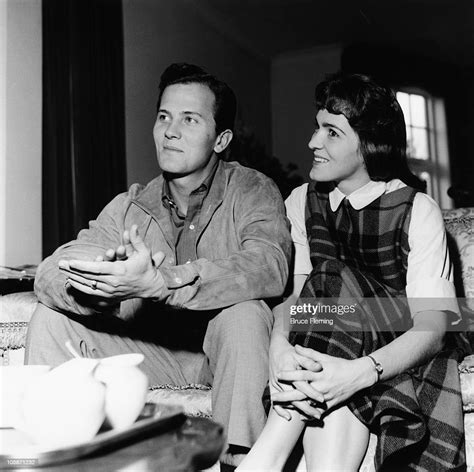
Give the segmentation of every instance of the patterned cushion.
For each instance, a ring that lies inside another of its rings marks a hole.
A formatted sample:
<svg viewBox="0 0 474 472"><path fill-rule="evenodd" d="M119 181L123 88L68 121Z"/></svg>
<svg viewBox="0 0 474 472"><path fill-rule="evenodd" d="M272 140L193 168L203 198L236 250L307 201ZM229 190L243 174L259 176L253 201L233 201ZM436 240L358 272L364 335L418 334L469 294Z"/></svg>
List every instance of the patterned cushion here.
<svg viewBox="0 0 474 472"><path fill-rule="evenodd" d="M448 236L448 243L450 247L450 254L453 261L455 272L455 282L459 297L466 297L469 308L474 311L474 208L462 208L454 210L444 210L443 215Z"/></svg>
<svg viewBox="0 0 474 472"><path fill-rule="evenodd" d="M151 387L147 399L148 402L181 405L184 409L185 413L192 416L201 416L211 418L212 414L211 403L211 388L200 384L191 384L183 386L163 385L156 385Z"/></svg>

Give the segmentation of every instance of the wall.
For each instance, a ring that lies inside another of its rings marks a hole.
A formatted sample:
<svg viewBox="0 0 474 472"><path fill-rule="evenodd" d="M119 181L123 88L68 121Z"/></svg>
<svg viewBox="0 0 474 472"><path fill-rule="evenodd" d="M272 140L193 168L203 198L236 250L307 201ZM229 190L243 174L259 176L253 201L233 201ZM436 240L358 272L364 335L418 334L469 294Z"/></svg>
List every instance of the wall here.
<svg viewBox="0 0 474 472"><path fill-rule="evenodd" d="M0 0L0 245L0 265L17 265L27 263L39 263L41 259L42 224L41 219L41 164L42 90L41 75L42 53L41 16L41 0Z"/></svg>
<svg viewBox="0 0 474 472"><path fill-rule="evenodd" d="M311 167L312 155L307 145L314 130L314 114L313 99L315 85L325 78L327 74L337 72L340 68L340 61L342 49L338 44L291 53L286 53L275 58L272 63L272 81L271 86L272 108L272 153L284 164L292 162L298 165L298 173L306 179Z"/></svg>
<svg viewBox="0 0 474 472"><path fill-rule="evenodd" d="M266 146L270 148L270 64L220 28L219 21L208 12L201 11L191 2L183 0L123 0L126 132L127 166L128 183L138 182L145 183L158 174L152 134L159 78L164 68L173 62L191 62L202 66L229 83L236 93L239 101L239 116L256 132Z"/></svg>

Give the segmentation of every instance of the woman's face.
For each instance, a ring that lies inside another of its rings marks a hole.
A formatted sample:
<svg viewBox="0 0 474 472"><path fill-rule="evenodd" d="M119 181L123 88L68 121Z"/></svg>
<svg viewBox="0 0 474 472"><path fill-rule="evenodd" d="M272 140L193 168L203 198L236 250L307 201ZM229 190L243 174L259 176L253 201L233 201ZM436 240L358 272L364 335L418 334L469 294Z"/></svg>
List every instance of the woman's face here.
<svg viewBox="0 0 474 472"><path fill-rule="evenodd" d="M331 114L325 109L321 109L316 116L316 128L308 145L313 152L313 160L310 179L321 182L335 182L340 191L348 195L370 181L362 155L359 149L359 138L343 114Z"/></svg>

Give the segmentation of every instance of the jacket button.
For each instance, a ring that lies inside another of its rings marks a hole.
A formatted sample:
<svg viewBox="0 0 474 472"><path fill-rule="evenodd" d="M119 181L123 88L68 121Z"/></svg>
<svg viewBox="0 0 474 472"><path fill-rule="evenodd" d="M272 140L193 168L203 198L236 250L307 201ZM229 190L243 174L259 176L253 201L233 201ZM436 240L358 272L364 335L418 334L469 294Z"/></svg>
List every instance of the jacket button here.
<svg viewBox="0 0 474 472"><path fill-rule="evenodd" d="M192 223L189 227L189 229L194 230L195 229L195 225L193 224Z"/></svg>

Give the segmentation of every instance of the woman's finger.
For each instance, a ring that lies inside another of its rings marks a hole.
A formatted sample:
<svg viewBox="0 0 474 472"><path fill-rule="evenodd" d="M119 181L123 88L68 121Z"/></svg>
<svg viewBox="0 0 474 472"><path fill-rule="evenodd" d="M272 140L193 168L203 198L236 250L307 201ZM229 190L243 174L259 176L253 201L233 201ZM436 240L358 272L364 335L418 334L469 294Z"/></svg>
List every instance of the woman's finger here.
<svg viewBox="0 0 474 472"><path fill-rule="evenodd" d="M319 372L314 372L306 370L296 370L292 371L284 371L277 374L278 379L284 381L290 382L301 381L317 381L322 374Z"/></svg>
<svg viewBox="0 0 474 472"><path fill-rule="evenodd" d="M306 395L296 389L291 389L293 390L289 390L278 392L277 392L272 396L272 400L276 402L291 402L305 399Z"/></svg>
<svg viewBox="0 0 474 472"><path fill-rule="evenodd" d="M323 393L314 388L313 383L311 385L307 382L302 381L298 381L293 383L294 387L304 394L309 398L323 405L324 405L325 401L325 397L324 397Z"/></svg>
<svg viewBox="0 0 474 472"><path fill-rule="evenodd" d="M306 348L299 345L295 345L295 349L296 353L309 358L317 362L322 362L326 360L332 356L322 353L310 348Z"/></svg>
<svg viewBox="0 0 474 472"><path fill-rule="evenodd" d="M311 402L305 401L294 401L296 402L292 402L292 405L309 420L320 419L321 415L321 411L310 403Z"/></svg>
<svg viewBox="0 0 474 472"><path fill-rule="evenodd" d="M282 405L275 404L274 403L273 408L278 415L288 421L290 421L292 417L290 412L286 409L281 406Z"/></svg>
<svg viewBox="0 0 474 472"><path fill-rule="evenodd" d="M302 367L307 370L309 370L313 372L318 372L324 369L323 368L321 364L321 363L315 361L304 356L298 354L294 354L295 358L300 365Z"/></svg>

